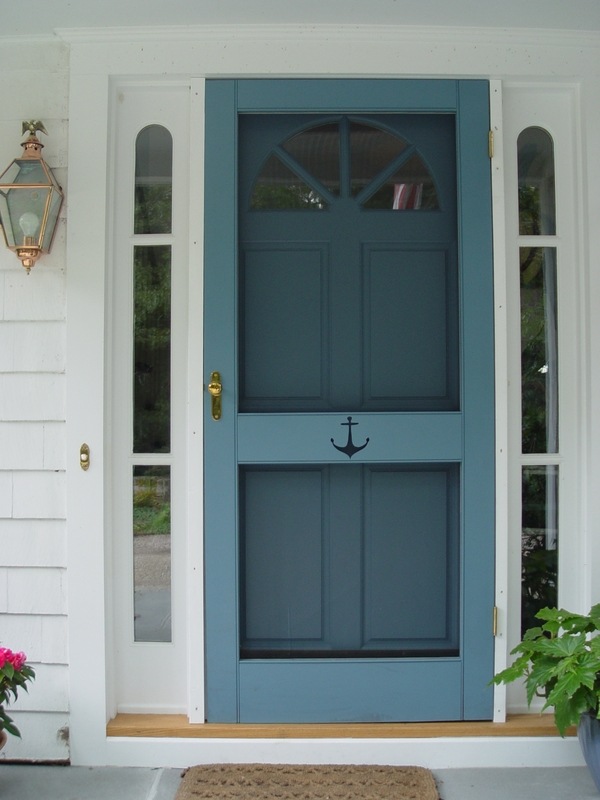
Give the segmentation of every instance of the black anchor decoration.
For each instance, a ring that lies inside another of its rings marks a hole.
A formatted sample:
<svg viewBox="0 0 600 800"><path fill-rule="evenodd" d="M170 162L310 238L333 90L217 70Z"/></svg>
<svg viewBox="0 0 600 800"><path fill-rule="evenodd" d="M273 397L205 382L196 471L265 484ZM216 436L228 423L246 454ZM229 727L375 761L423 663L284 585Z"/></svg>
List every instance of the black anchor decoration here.
<svg viewBox="0 0 600 800"><path fill-rule="evenodd" d="M355 445L352 438L352 426L358 425L360 423L352 422L352 418L350 415L347 419L348 421L340 424L348 427L348 440L344 447L336 445L333 438L330 440L334 447L341 452L345 453L350 458L358 452L364 449L369 442L369 437L367 437L365 443L359 447Z"/></svg>

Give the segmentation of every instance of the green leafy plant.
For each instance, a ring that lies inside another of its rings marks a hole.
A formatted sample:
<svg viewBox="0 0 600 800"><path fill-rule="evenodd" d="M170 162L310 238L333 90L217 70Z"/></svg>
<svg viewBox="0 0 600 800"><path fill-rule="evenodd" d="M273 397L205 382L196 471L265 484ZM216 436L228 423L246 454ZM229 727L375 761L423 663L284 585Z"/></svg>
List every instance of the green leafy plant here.
<svg viewBox="0 0 600 800"><path fill-rule="evenodd" d="M1 647L0 652L0 731L4 731L20 738L20 733L10 716L6 712L4 706L13 700L17 699L19 689L27 690L27 682L35 678L34 669L26 663L26 655L21 652L14 652L7 648Z"/></svg>
<svg viewBox="0 0 600 800"><path fill-rule="evenodd" d="M519 655L514 663L494 677L493 682L497 684L506 684L524 678L526 687L528 705L536 695L545 698L543 710L554 706L555 714L555 724L563 737L568 727L577 724L581 715L587 711L600 718L600 604L594 606L588 615L582 615L555 608L544 608L535 615L544 624L526 631L521 642L513 649L512 654Z"/></svg>

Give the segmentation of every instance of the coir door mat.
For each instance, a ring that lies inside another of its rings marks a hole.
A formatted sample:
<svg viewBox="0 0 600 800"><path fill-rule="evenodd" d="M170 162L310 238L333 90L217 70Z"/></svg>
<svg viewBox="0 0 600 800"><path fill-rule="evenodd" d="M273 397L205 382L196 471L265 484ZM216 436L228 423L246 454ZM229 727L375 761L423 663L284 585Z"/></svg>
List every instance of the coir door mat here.
<svg viewBox="0 0 600 800"><path fill-rule="evenodd" d="M425 768L359 765L286 765L254 764L215 764L191 767L185 774L175 800L440 800L433 774Z"/></svg>

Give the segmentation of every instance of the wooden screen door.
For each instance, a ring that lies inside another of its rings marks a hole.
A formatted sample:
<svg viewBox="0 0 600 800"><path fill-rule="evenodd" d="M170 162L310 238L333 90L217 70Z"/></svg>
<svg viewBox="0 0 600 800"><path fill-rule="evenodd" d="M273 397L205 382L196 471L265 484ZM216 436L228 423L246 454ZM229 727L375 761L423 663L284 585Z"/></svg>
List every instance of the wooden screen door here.
<svg viewBox="0 0 600 800"><path fill-rule="evenodd" d="M491 717L494 502L493 333L488 88L483 81L208 81L206 107L205 371L207 380L223 388L215 403L207 401L205 432L206 707L209 721L287 722L483 719Z"/></svg>

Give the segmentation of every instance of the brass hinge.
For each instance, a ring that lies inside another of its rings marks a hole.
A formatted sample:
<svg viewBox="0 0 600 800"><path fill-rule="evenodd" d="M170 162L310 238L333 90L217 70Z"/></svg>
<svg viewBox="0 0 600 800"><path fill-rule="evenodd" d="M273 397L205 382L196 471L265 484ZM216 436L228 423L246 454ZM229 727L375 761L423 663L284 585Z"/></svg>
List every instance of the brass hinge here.
<svg viewBox="0 0 600 800"><path fill-rule="evenodd" d="M494 132L495 131L491 130L488 133L488 155L491 160L494 156Z"/></svg>
<svg viewBox="0 0 600 800"><path fill-rule="evenodd" d="M495 606L493 607L492 632L494 637L496 637L498 632L498 608L499 607Z"/></svg>

